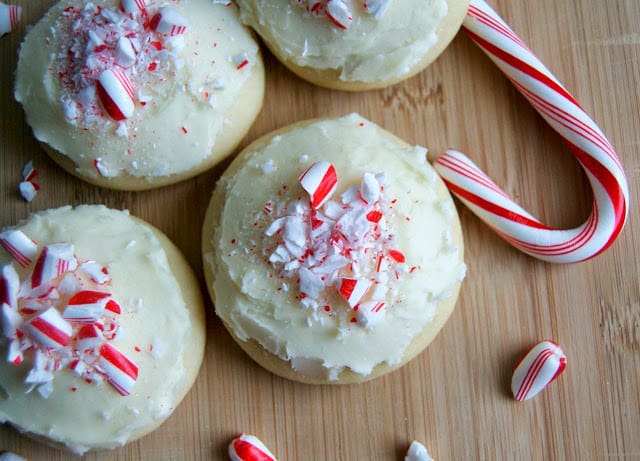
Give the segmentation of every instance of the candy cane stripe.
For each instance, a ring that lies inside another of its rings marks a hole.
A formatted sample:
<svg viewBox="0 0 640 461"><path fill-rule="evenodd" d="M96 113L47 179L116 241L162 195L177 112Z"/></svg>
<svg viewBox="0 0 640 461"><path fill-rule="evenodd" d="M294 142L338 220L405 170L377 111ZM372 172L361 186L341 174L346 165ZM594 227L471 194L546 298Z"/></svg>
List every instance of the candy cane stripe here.
<svg viewBox="0 0 640 461"><path fill-rule="evenodd" d="M469 35L502 71L541 116L562 138L587 175L594 197L592 212L585 223L573 229L556 229L546 225L526 211L510 198L468 158L456 151L448 151L434 162L434 166L452 192L480 218L508 242L528 254L546 261L562 263L577 262L592 258L607 249L620 234L628 215L628 186L624 171L612 146L595 122L587 115L577 101L492 8L483 0L472 0L463 25Z"/></svg>

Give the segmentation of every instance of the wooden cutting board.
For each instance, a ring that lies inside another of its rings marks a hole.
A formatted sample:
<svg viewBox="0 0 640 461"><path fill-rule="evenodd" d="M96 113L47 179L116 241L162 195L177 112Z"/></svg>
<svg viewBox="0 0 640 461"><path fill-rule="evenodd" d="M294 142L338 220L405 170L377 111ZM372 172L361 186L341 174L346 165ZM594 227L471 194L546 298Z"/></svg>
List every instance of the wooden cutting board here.
<svg viewBox="0 0 640 461"><path fill-rule="evenodd" d="M119 450L89 454L86 460L225 460L226 444L240 431L256 434L283 460L401 460L413 438L422 441L436 460L565 459L569 460L636 459L640 458L640 265L637 238L637 180L640 173L640 3L636 0L491 0L493 4L602 127L618 151L631 185L631 218L626 228L613 248L590 262L573 265L552 265L535 260L511 248L458 203L465 237L468 272L455 313L428 350L398 372L363 385L339 387L302 385L278 378L257 366L236 346L208 306L208 341L204 364L195 386L171 418L156 432ZM588 183L567 149L466 35L461 32L441 57L425 72L392 88L353 95L317 88L296 78L266 52L267 90L264 108L241 147L269 131L303 119L339 115L355 110L410 142L428 146L434 155L451 146L466 152L527 209L553 227L579 226L590 212L591 196ZM21 107L12 99L12 83L18 47L29 25L37 21L53 2L49 0L14 0L24 8L20 28L0 40L0 227L7 226L35 211L65 204L102 203L114 208L125 208L163 230L181 248L201 278L200 228L212 188L226 164L182 184L142 193L115 192L90 186L63 172L42 151L25 122ZM540 395L527 403L516 403L509 394L512 365L531 345L544 338L557 339L569 358L566 373ZM7 426L0 426L0 447L33 459L62 460L72 456L32 441ZM25 203L16 192L21 167L33 159L42 190L32 203Z"/></svg>

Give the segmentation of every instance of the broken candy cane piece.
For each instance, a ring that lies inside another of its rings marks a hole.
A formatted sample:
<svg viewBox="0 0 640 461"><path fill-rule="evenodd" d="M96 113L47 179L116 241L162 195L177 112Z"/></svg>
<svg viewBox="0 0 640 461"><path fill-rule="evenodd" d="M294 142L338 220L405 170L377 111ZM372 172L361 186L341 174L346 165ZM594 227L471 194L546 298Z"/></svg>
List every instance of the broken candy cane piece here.
<svg viewBox="0 0 640 461"><path fill-rule="evenodd" d="M24 360L24 356L20 346L20 340L14 339L9 342L7 350L7 356L6 358L7 362L11 363L17 366L21 364Z"/></svg>
<svg viewBox="0 0 640 461"><path fill-rule="evenodd" d="M107 269L101 265L94 261L86 261L80 265L80 269L89 276L91 280L98 284L103 284L109 282L109 277Z"/></svg>
<svg viewBox="0 0 640 461"><path fill-rule="evenodd" d="M255 436L247 434L242 434L231 442L228 448L228 452L229 456L232 461L276 461L275 457L263 443Z"/></svg>
<svg viewBox="0 0 640 461"><path fill-rule="evenodd" d="M19 277L12 264L7 264L0 269L0 303L5 303L14 308L17 308L18 290L19 292L20 282Z"/></svg>
<svg viewBox="0 0 640 461"><path fill-rule="evenodd" d="M84 325L78 332L76 336L76 346L80 351L84 351L88 349L93 349L99 346L103 341L104 343L104 338L100 330L94 325Z"/></svg>
<svg viewBox="0 0 640 461"><path fill-rule="evenodd" d="M338 291L347 301L352 308L358 304L371 286L371 282L365 279L349 278L340 278L338 284Z"/></svg>
<svg viewBox="0 0 640 461"><path fill-rule="evenodd" d="M373 16L377 20L381 19L391 2L391 0L367 0L365 4L365 11Z"/></svg>
<svg viewBox="0 0 640 461"><path fill-rule="evenodd" d="M154 16L151 21L150 27L158 33L167 34L171 36L180 35L185 33L187 28L189 25L188 21L176 11L167 7L163 7Z"/></svg>
<svg viewBox="0 0 640 461"><path fill-rule="evenodd" d="M100 319L105 309L107 302L110 297L109 293L88 290L84 290L77 293L71 297L63 313L63 317L67 320L73 323L92 323Z"/></svg>
<svg viewBox="0 0 640 461"><path fill-rule="evenodd" d="M135 62L136 58L136 54L130 39L124 36L119 38L116 47L116 62L121 66L125 68L131 66Z"/></svg>
<svg viewBox="0 0 640 461"><path fill-rule="evenodd" d="M536 395L563 372L566 366L566 357L564 353L556 343L549 340L545 340L533 347L517 365L514 371L511 384L511 388L515 399L519 401L528 400Z"/></svg>
<svg viewBox="0 0 640 461"><path fill-rule="evenodd" d="M51 307L30 320L25 324L25 328L29 333L33 339L45 347L53 349L57 349L68 346L71 340L72 325L65 321L56 308Z"/></svg>
<svg viewBox="0 0 640 461"><path fill-rule="evenodd" d="M21 181L18 186L18 190L23 199L27 202L31 202L36 196L39 189L39 186L35 183L31 181Z"/></svg>
<svg viewBox="0 0 640 461"><path fill-rule="evenodd" d="M74 255L74 245L65 243L58 243L56 244L46 245L43 249L35 265L31 280L31 287L34 288L46 283L54 279L68 271L74 271L77 267L77 261Z"/></svg>
<svg viewBox="0 0 640 461"><path fill-rule="evenodd" d="M29 160L24 166L21 173L22 175L23 181L32 181L37 174L37 171L34 169L32 160Z"/></svg>
<svg viewBox="0 0 640 461"><path fill-rule="evenodd" d="M321 207L326 201L330 199L336 188L337 184L337 175L333 165L325 161L320 161L313 164L298 177L299 181L304 190L310 195L311 204L314 209Z"/></svg>
<svg viewBox="0 0 640 461"><path fill-rule="evenodd" d="M16 28L19 22L21 14L21 7L14 5L8 5L0 3L0 36L10 32Z"/></svg>
<svg viewBox="0 0 640 461"><path fill-rule="evenodd" d="M420 443L414 440L411 444L408 451L406 457L405 455L404 461L435 461L430 456L427 451L426 447Z"/></svg>
<svg viewBox="0 0 640 461"><path fill-rule="evenodd" d="M145 12L146 4L145 0L122 0L120 5L122 10L127 13L134 13L138 11Z"/></svg>
<svg viewBox="0 0 640 461"><path fill-rule="evenodd" d="M365 328L372 328L376 326L385 315L384 306L385 308L385 302L381 301L372 301L366 302L360 304L356 313L356 319L359 325Z"/></svg>
<svg viewBox="0 0 640 461"><path fill-rule="evenodd" d="M380 186L374 174L368 173L364 173L362 183L360 189L360 196L362 200L366 203L370 205L374 204L379 198L380 192Z"/></svg>
<svg viewBox="0 0 640 461"><path fill-rule="evenodd" d="M98 96L105 110L112 119L120 121L130 117L134 111L134 93L133 86L128 76L122 70L116 69L107 69L100 74L96 87Z"/></svg>
<svg viewBox="0 0 640 461"><path fill-rule="evenodd" d="M118 349L108 343L101 345L100 351L99 364L107 378L108 382L123 396L129 395L134 386L138 376L138 367Z"/></svg>
<svg viewBox="0 0 640 461"><path fill-rule="evenodd" d="M4 232L0 233L0 245L21 265L25 267L31 263L37 252L37 244L20 230L9 230Z"/></svg>
<svg viewBox="0 0 640 461"><path fill-rule="evenodd" d="M351 13L351 12L343 0L329 0L326 6L325 13L326 15L331 21L335 26L341 29L345 29L349 28L353 19Z"/></svg>
<svg viewBox="0 0 640 461"><path fill-rule="evenodd" d="M2 322L2 331L5 338L12 340L17 337L17 329L21 326L22 322L22 318L17 309L3 302L0 308L0 318Z"/></svg>

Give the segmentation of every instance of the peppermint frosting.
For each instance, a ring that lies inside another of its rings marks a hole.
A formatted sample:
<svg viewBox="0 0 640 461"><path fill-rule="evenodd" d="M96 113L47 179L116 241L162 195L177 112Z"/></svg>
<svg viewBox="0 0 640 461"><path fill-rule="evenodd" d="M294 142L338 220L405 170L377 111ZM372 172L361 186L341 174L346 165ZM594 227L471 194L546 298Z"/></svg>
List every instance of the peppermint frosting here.
<svg viewBox="0 0 640 461"><path fill-rule="evenodd" d="M405 146L359 115L353 114L342 118L316 122L273 137L268 144L255 148L233 164L219 182L212 201L213 220L220 226L203 230L214 251L203 256L210 266L217 313L240 341L254 339L268 351L286 361L304 375L336 379L347 368L365 377L379 364L400 364L406 348L434 319L440 302L453 296L466 271L454 234L460 231L453 203L426 159L425 148Z"/></svg>
<svg viewBox="0 0 640 461"><path fill-rule="evenodd" d="M173 411L183 393L185 378L185 351L189 346L187 340L194 332L181 290L161 244L149 227L124 212L110 210L102 206L80 206L74 209L65 207L36 214L20 225L1 234L0 264L2 268L3 294L3 329L0 342L0 422L10 422L22 430L45 436L81 453L90 448L118 446L157 425Z"/></svg>

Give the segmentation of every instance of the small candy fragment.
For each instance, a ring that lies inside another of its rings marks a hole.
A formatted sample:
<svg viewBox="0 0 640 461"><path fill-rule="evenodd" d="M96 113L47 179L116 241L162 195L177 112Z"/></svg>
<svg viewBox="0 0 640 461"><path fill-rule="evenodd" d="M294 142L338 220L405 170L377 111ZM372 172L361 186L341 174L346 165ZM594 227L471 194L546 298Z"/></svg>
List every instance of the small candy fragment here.
<svg viewBox="0 0 640 461"><path fill-rule="evenodd" d="M37 252L37 244L23 233L21 230L9 230L4 232L0 233L0 245L21 265L25 267L31 263Z"/></svg>
<svg viewBox="0 0 640 461"><path fill-rule="evenodd" d="M136 54L130 39L126 37L122 36L118 40L116 47L116 62L121 66L125 68L131 66L135 62L136 58Z"/></svg>
<svg viewBox="0 0 640 461"><path fill-rule="evenodd" d="M104 343L100 349L100 356L98 361L109 383L123 396L129 395L134 386L138 376L138 367L120 351L108 343Z"/></svg>
<svg viewBox="0 0 640 461"><path fill-rule="evenodd" d="M39 188L36 184L30 181L21 181L18 186L18 190L20 194L26 202L31 202L35 197Z"/></svg>
<svg viewBox="0 0 640 461"><path fill-rule="evenodd" d="M34 169L32 160L29 160L24 166L21 173L24 181L32 181L37 174L37 171Z"/></svg>
<svg viewBox="0 0 640 461"><path fill-rule="evenodd" d="M341 278L338 283L338 291L347 301L352 308L359 304L359 303L371 285L370 281L365 279L347 278Z"/></svg>
<svg viewBox="0 0 640 461"><path fill-rule="evenodd" d="M365 173L363 176L363 179L360 190L360 196L362 200L366 203L370 205L375 203L379 199L380 191L380 187L377 180L373 174L369 173Z"/></svg>
<svg viewBox="0 0 640 461"><path fill-rule="evenodd" d="M99 346L104 340L104 338L102 334L95 325L84 325L78 332L76 336L76 347L81 351L89 349L93 349Z"/></svg>
<svg viewBox="0 0 640 461"><path fill-rule="evenodd" d="M19 292L20 282L19 277L12 264L7 264L0 269L0 303L5 303L14 308L17 308L18 290Z"/></svg>
<svg viewBox="0 0 640 461"><path fill-rule="evenodd" d="M77 267L77 261L74 255L74 248L72 244L60 243L46 245L43 249L35 265L31 280L31 287L34 288L46 283L54 279L68 271L74 271Z"/></svg>
<svg viewBox="0 0 640 461"><path fill-rule="evenodd" d="M304 190L309 193L312 207L316 210L323 205L326 201L330 199L336 188L337 184L337 175L333 165L325 161L320 161L313 164L298 177L299 181Z"/></svg>
<svg viewBox="0 0 640 461"><path fill-rule="evenodd" d="M427 451L424 445L414 440L411 444L408 451L406 457L405 455L404 461L434 461L430 456Z"/></svg>
<svg viewBox="0 0 640 461"><path fill-rule="evenodd" d="M18 312L17 309L3 302L0 308L0 318L2 322L2 330L4 337L11 340L17 338L17 331L20 326L22 322L22 318Z"/></svg>
<svg viewBox="0 0 640 461"><path fill-rule="evenodd" d="M14 5L7 5L0 2L0 37L5 34L10 32L16 28L19 22L21 14L21 7Z"/></svg>
<svg viewBox="0 0 640 461"><path fill-rule="evenodd" d="M275 457L263 443L255 436L247 434L242 434L231 442L228 448L228 452L229 456L232 461L276 461Z"/></svg>
<svg viewBox="0 0 640 461"><path fill-rule="evenodd" d="M385 308L385 302L381 301L368 301L370 302L361 303L358 307L356 314L356 319L359 325L365 328L369 328L370 329L376 326L385 315L384 306Z"/></svg>
<svg viewBox="0 0 640 461"><path fill-rule="evenodd" d="M167 7L163 7L159 11L152 19L150 25L152 29L159 33L166 34L172 36L184 34L189 24L187 20L175 10Z"/></svg>
<svg viewBox="0 0 640 461"><path fill-rule="evenodd" d="M71 340L72 327L68 322L64 320L58 311L55 307L51 307L30 320L25 324L25 328L37 342L46 347L53 349L57 349L68 346Z"/></svg>
<svg viewBox="0 0 640 461"><path fill-rule="evenodd" d="M560 375L564 370L566 366L566 356L559 346L554 342L550 340L545 340L534 346L516 366L512 379L511 388L515 399L519 401L527 400L533 397Z"/></svg>
<svg viewBox="0 0 640 461"><path fill-rule="evenodd" d="M67 320L73 323L92 323L98 321L103 314L107 301L111 294L95 291L85 290L77 293L68 301L68 304L63 313L63 317Z"/></svg>
<svg viewBox="0 0 640 461"><path fill-rule="evenodd" d="M365 4L365 10L375 18L375 19L380 20L386 11L392 0L367 0Z"/></svg>
<svg viewBox="0 0 640 461"><path fill-rule="evenodd" d="M11 363L15 365L19 365L23 362L24 358L23 352L21 350L20 346L20 342L16 339L10 341L8 346L7 355L7 362Z"/></svg>
<svg viewBox="0 0 640 461"><path fill-rule="evenodd" d="M80 265L80 269L89 276L91 280L98 284L103 284L108 282L109 278L108 271L101 265L94 261L86 261Z"/></svg>
<svg viewBox="0 0 640 461"><path fill-rule="evenodd" d="M124 12L129 13L134 13L138 11L145 12L146 3L145 0L121 0L121 8Z"/></svg>
<svg viewBox="0 0 640 461"><path fill-rule="evenodd" d="M341 29L345 29L349 28L353 19L351 13L349 9L343 0L329 0L326 6L325 14L331 21L336 26Z"/></svg>
<svg viewBox="0 0 640 461"><path fill-rule="evenodd" d="M105 110L112 119L120 121L130 117L134 111L134 93L133 86L128 76L122 70L116 69L107 69L100 74L96 87L98 96Z"/></svg>

